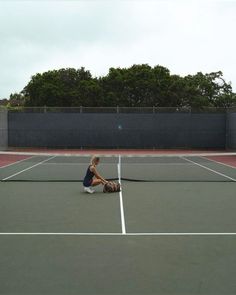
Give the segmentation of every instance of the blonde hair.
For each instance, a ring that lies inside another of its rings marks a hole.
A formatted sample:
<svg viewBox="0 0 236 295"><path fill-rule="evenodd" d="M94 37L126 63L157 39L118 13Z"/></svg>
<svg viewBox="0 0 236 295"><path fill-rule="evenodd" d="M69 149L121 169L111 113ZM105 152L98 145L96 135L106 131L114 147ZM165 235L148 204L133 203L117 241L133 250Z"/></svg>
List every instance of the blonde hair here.
<svg viewBox="0 0 236 295"><path fill-rule="evenodd" d="M94 155L94 157L93 155L90 161L90 164L93 165L95 164L95 162L100 160L100 158L99 157Z"/></svg>

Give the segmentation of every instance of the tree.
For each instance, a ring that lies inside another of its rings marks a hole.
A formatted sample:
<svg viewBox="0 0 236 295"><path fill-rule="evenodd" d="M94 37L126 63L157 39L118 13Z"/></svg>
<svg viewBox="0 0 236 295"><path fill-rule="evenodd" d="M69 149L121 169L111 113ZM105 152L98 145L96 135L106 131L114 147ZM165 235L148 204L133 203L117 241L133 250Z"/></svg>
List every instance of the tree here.
<svg viewBox="0 0 236 295"><path fill-rule="evenodd" d="M46 72L42 74L36 74L24 89L23 92L25 96L25 106L50 106L67 107L85 105L89 104L94 102L96 98L100 91L98 84L95 79L92 78L91 73L83 68L77 70L75 69L70 68L66 69L63 69L51 71Z"/></svg>
<svg viewBox="0 0 236 295"><path fill-rule="evenodd" d="M83 67L79 69L69 68L49 71L39 74L34 75L21 93L12 94L10 98L10 104L13 106L21 105L30 106L46 106L69 107L87 106L90 107L122 106L127 107L150 107L154 106L159 107L228 107L236 104L236 95L233 93L231 84L226 82L221 71L204 74L201 71L194 75L188 75L184 77L177 75L171 75L169 69L160 65L152 67L147 64L142 64L138 65L134 65L128 68L110 68L107 75L99 78L93 77L90 72Z"/></svg>
<svg viewBox="0 0 236 295"><path fill-rule="evenodd" d="M9 105L14 107L23 106L24 106L25 102L25 98L23 94L21 93L13 93L15 94L11 94L10 97L9 101L8 102Z"/></svg>
<svg viewBox="0 0 236 295"><path fill-rule="evenodd" d="M213 72L208 74L204 74L200 72L193 76L190 75L185 77L186 85L186 89L185 93L186 95L184 99L185 103L193 107L209 106L210 107L223 107L221 106L227 107L231 105L235 102L233 93L232 88L230 83L226 83L224 79L223 80L223 75L221 71L217 72Z"/></svg>

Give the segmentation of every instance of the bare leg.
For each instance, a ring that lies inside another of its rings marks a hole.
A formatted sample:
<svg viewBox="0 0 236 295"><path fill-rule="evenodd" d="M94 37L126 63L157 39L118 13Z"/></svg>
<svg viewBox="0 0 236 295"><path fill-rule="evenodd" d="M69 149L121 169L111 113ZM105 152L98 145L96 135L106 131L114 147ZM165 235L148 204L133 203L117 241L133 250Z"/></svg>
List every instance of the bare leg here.
<svg viewBox="0 0 236 295"><path fill-rule="evenodd" d="M92 186L96 186L102 184L102 180L100 179L94 179L92 183Z"/></svg>

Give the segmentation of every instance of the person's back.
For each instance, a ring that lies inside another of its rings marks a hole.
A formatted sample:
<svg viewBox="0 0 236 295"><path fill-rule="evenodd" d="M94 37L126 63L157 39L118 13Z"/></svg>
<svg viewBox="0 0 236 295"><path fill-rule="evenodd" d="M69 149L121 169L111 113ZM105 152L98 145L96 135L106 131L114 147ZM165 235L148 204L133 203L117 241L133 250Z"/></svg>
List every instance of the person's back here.
<svg viewBox="0 0 236 295"><path fill-rule="evenodd" d="M91 171L90 168L92 165L89 165L88 169L87 167L87 171L85 176L83 182L84 187L90 187L92 184L93 179L94 175L94 172Z"/></svg>

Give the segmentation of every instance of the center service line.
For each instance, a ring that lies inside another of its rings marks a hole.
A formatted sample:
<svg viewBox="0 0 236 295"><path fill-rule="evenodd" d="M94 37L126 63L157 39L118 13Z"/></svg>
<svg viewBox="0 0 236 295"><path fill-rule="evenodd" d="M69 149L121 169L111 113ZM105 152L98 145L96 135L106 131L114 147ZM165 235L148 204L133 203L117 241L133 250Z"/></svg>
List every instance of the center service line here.
<svg viewBox="0 0 236 295"><path fill-rule="evenodd" d="M125 215L124 217L124 213L123 201L122 190L122 185L121 188L121 189L119 193L120 202L120 206L121 222L122 230L122 234L126 234ZM119 154L119 161L117 165L118 173L118 178L120 185L121 185L121 157Z"/></svg>

